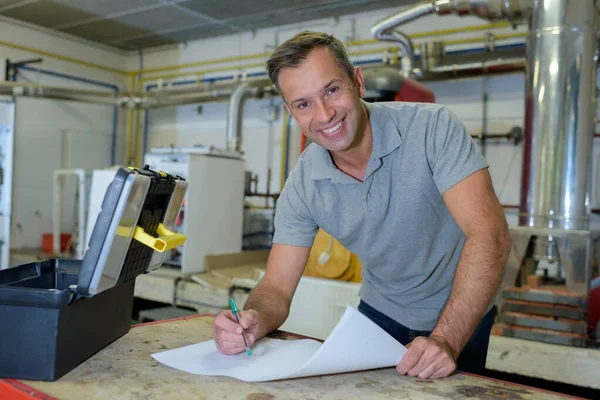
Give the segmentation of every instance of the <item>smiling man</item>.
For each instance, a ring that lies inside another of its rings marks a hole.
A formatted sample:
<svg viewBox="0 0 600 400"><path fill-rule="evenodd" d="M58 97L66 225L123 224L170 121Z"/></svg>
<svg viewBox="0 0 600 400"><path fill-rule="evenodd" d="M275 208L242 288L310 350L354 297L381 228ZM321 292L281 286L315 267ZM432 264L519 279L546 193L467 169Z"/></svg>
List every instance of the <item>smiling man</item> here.
<svg viewBox="0 0 600 400"><path fill-rule="evenodd" d="M306 264L314 238L319 228L331 234L361 259L363 271L359 310L407 347L408 351L396 369L398 373L423 378L442 378L458 370L480 373L484 370L491 327L494 319L493 299L501 281L510 246L507 223L492 186L486 162L464 127L448 109L440 105L407 102L367 103L361 99L365 94L362 71L351 64L341 42L329 34L307 31L296 35L275 50L267 64L269 75L304 134L313 142L303 153L285 185L277 204L273 244L264 278L251 293L237 325L228 310L218 314L213 324L213 335L220 351L228 355L244 351L242 329L252 343L281 326L287 317L293 296Z"/></svg>

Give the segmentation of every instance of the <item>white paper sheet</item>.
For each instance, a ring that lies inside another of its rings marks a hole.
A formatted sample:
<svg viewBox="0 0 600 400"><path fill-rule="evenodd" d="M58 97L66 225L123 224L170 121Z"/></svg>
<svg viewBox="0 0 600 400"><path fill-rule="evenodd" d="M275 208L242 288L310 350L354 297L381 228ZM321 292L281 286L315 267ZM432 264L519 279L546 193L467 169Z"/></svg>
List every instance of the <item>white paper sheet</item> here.
<svg viewBox="0 0 600 400"><path fill-rule="evenodd" d="M263 338L254 345L252 355L248 356L245 352L235 355L224 355L217 350L213 340L153 354L153 358L167 366L195 374L218 376L228 376L249 382L266 381L355 371L395 366L399 363L407 349L368 318L349 305L344 314L330 335L323 344L313 339L285 340Z"/></svg>

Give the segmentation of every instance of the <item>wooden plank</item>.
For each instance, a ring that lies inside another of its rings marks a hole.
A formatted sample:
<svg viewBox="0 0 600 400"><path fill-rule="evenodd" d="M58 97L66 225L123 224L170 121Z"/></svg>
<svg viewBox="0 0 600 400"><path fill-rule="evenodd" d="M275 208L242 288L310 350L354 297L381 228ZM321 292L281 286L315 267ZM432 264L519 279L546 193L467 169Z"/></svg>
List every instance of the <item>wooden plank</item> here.
<svg viewBox="0 0 600 400"><path fill-rule="evenodd" d="M211 271L214 275L223 277L234 278L241 278L257 280L257 278L261 276L257 272L257 270L264 270L265 268L263 264L257 263L259 264L248 264L239 266L229 267L225 267L221 268Z"/></svg>
<svg viewBox="0 0 600 400"><path fill-rule="evenodd" d="M534 275L529 275L527 278L527 283L530 288L538 288L542 283L542 276Z"/></svg>
<svg viewBox="0 0 600 400"><path fill-rule="evenodd" d="M587 296L583 296L577 293L569 292L567 291L566 287L540 286L539 288L519 287L508 287L503 290L503 298L509 300L517 300L538 302L551 303L561 305L571 306L584 308L587 307Z"/></svg>
<svg viewBox="0 0 600 400"><path fill-rule="evenodd" d="M195 274L191 275L191 279L195 282L203 286L213 288L224 289L228 290L232 285L232 279L228 277L216 275L212 272L201 274Z"/></svg>
<svg viewBox="0 0 600 400"><path fill-rule="evenodd" d="M516 300L506 300L504 307L505 312L507 311L550 316L559 318L578 319L582 319L586 318L587 310L582 308L560 305L549 303L536 302Z"/></svg>
<svg viewBox="0 0 600 400"><path fill-rule="evenodd" d="M424 399L493 398L528 400L568 398L554 393L467 374L458 373L448 378L436 380L422 380L406 376L399 376L393 368L271 382L249 383L226 377L204 376L186 373L164 366L151 358L151 354L168 349L172 349L210 339L212 316L192 318L140 325L98 353L56 382L25 381L26 384L49 395L63 400L78 399L126 399L153 398L169 400L233 398L238 399L271 399L282 398L294 400L311 398L328 399L380 399L401 398ZM278 332L274 336L290 340L297 339L294 335Z"/></svg>
<svg viewBox="0 0 600 400"><path fill-rule="evenodd" d="M587 333L587 325L585 321L551 317L549 316L542 316L531 314L512 312L507 311L502 314L502 321L508 325L523 326L533 328L547 329L552 330L568 332L572 332L584 335Z"/></svg>
<svg viewBox="0 0 600 400"><path fill-rule="evenodd" d="M510 373L596 389L600 389L600 381L597 376L600 369L600 350L588 348L578 348L507 337L491 335L486 367L492 370Z"/></svg>
<svg viewBox="0 0 600 400"><path fill-rule="evenodd" d="M167 304L171 304L174 302L175 286L176 278L167 277L157 274L151 273L138 276L135 283L134 296L140 298L153 301L161 302Z"/></svg>
<svg viewBox="0 0 600 400"><path fill-rule="evenodd" d="M192 306L190 305L201 304L224 309L229 307L229 289L206 287L195 282L182 280L177 283L177 304Z"/></svg>
<svg viewBox="0 0 600 400"><path fill-rule="evenodd" d="M239 266L243 265L260 264L265 268L269 253L269 250L255 250L253 251L246 251L238 253L225 254L221 255L209 255L205 256L205 271L207 272L222 268Z"/></svg>
<svg viewBox="0 0 600 400"><path fill-rule="evenodd" d="M524 326L506 325L502 331L502 336L511 337L529 340L562 345L578 347L586 347L588 340L587 335L577 334L579 333L563 332L555 330L533 328Z"/></svg>

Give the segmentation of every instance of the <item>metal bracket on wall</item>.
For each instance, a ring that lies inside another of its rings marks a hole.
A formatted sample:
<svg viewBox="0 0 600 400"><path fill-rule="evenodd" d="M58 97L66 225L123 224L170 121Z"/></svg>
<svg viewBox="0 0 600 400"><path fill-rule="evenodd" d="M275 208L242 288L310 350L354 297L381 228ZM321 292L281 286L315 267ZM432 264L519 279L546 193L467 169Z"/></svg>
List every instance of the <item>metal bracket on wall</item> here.
<svg viewBox="0 0 600 400"><path fill-rule="evenodd" d="M473 138L481 140L483 142L486 140L496 140L503 139L512 140L515 146L521 142L523 138L523 129L517 126L513 126L509 132L503 133L484 133L484 132L477 134L471 135Z"/></svg>
<svg viewBox="0 0 600 400"><path fill-rule="evenodd" d="M12 63L9 59L6 59L5 70L5 81L14 81L18 72L18 69L22 66L35 63L42 63L44 59L40 58L36 58L34 59L26 60Z"/></svg>

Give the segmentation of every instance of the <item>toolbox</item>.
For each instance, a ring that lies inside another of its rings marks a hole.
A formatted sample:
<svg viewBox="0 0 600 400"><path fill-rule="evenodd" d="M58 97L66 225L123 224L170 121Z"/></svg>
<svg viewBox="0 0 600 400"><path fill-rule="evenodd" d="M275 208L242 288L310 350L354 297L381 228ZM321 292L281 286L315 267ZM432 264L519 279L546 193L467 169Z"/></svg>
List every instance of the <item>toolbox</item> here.
<svg viewBox="0 0 600 400"><path fill-rule="evenodd" d="M153 171L147 166L142 169L121 167L116 170L114 178L107 190L89 242L89 246L82 260L66 259L52 259L20 265L0 271L0 378L52 381L59 379L87 359L129 331L131 323L135 278L160 267L166 251L185 243L185 236L173 230L188 187L185 179L159 171Z"/></svg>

